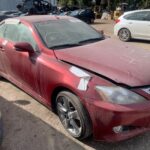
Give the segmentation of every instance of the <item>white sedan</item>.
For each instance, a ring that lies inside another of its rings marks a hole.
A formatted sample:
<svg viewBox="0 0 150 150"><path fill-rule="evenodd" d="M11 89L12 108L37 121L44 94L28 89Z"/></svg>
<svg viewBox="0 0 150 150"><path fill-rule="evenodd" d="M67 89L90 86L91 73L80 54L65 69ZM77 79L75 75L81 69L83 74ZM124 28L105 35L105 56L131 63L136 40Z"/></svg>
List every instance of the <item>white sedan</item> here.
<svg viewBox="0 0 150 150"><path fill-rule="evenodd" d="M136 39L150 40L150 9L147 9L143 10L139 10L127 12L122 15L117 21L116 19L116 24L114 28L114 34L118 36L119 36L120 40L125 41L129 41L131 38Z"/></svg>

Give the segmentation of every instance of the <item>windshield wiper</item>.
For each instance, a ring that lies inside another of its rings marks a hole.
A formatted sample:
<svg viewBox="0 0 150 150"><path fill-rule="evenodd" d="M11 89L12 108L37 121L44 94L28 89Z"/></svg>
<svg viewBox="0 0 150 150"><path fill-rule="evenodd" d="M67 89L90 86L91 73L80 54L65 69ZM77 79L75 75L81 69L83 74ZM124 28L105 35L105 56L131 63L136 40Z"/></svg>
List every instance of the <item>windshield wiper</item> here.
<svg viewBox="0 0 150 150"><path fill-rule="evenodd" d="M72 47L79 46L81 46L81 44L77 43L73 43L71 44L67 44L57 45L49 47L51 49L59 49Z"/></svg>
<svg viewBox="0 0 150 150"><path fill-rule="evenodd" d="M79 44L88 43L99 41L104 39L102 38L93 38L91 39L87 39L79 42Z"/></svg>

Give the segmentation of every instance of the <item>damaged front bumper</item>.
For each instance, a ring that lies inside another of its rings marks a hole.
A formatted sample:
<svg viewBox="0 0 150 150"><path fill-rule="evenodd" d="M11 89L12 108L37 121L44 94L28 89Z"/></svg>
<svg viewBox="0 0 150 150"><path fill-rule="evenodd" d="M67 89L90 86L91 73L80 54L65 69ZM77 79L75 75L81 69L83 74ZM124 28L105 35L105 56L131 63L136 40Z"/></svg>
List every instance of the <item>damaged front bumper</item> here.
<svg viewBox="0 0 150 150"><path fill-rule="evenodd" d="M127 139L142 133L150 130L150 103L149 101L145 103L125 105L118 105L100 101L96 100L91 103L86 103L86 106L90 114L93 125L93 133L94 139L100 141L115 142ZM88 100L85 102L89 102Z"/></svg>

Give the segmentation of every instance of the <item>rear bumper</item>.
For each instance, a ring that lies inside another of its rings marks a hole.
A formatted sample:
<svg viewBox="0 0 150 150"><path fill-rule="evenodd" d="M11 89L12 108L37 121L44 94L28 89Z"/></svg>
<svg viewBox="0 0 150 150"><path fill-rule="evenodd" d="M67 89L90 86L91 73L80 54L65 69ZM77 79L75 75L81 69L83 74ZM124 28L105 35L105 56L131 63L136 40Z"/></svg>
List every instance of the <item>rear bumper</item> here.
<svg viewBox="0 0 150 150"><path fill-rule="evenodd" d="M88 110L91 117L92 122L93 126L93 133L94 139L100 141L115 142L127 139L132 137L150 130L150 102L148 102L144 104L137 104L125 106L110 104L111 103L102 102L97 100L97 101L92 102L91 104L87 103L86 104ZM114 130L114 127L122 127L122 130L118 131Z"/></svg>

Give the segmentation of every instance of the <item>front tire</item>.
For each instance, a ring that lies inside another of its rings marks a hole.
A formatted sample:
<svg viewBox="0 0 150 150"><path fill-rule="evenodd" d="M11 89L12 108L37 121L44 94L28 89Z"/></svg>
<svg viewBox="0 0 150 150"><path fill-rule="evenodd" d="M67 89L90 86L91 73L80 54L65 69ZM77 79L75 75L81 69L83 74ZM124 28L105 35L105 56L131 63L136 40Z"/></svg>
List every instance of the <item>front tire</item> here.
<svg viewBox="0 0 150 150"><path fill-rule="evenodd" d="M130 40L131 38L131 34L129 30L125 28L124 28L120 30L118 34L120 40L126 42Z"/></svg>
<svg viewBox="0 0 150 150"><path fill-rule="evenodd" d="M67 91L61 91L57 96L56 100L56 104L57 112L61 122L66 130L68 131L71 136L80 140L84 139L90 136L92 132L91 122L89 116L87 112L80 101L78 97L72 93Z"/></svg>

